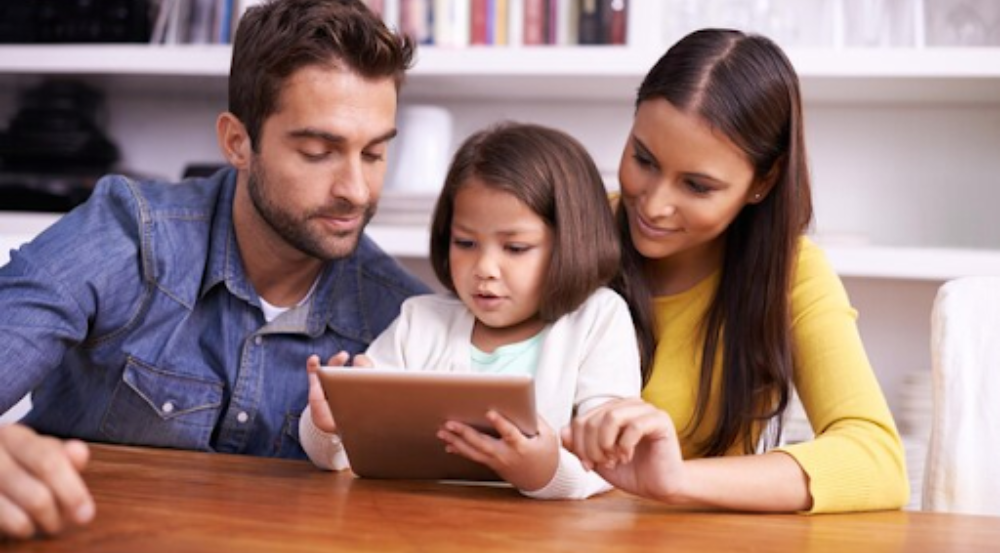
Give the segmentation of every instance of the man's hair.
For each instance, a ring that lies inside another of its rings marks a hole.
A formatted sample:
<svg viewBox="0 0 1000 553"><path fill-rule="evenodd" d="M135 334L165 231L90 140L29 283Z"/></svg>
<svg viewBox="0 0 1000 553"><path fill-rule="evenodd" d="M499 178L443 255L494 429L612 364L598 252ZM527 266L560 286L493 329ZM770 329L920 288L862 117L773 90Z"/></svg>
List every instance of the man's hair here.
<svg viewBox="0 0 1000 553"><path fill-rule="evenodd" d="M563 132L538 125L506 123L473 134L461 146L453 159L434 213L431 231L431 264L440 282L453 293L456 289L450 273L449 252L452 239L451 230L456 194L474 178L488 187L511 194L538 215L553 232L553 249L539 312L541 320L552 321L575 310L599 287L608 284L618 273L620 242L601 177L592 159L581 144Z"/></svg>
<svg viewBox="0 0 1000 553"><path fill-rule="evenodd" d="M411 39L391 32L378 17L359 0L271 0L248 10L241 20L235 36L229 83L229 109L245 126L253 148L257 152L261 129L265 120L278 109L279 95L287 78L302 67L314 65L333 67L353 72L367 79L393 78L398 89L402 84L405 72L411 66L415 48Z"/></svg>

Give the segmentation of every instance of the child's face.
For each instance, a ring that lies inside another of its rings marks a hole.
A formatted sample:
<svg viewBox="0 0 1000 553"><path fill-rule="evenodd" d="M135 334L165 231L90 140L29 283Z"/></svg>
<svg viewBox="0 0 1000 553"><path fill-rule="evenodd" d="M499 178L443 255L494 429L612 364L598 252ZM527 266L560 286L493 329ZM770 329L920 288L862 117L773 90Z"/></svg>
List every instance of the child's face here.
<svg viewBox="0 0 1000 553"><path fill-rule="evenodd" d="M663 260L683 257L686 265L699 265L719 257L722 235L746 204L757 201L752 195L753 167L743 151L722 134L712 129L697 116L680 111L664 99L649 99L640 105L635 116L632 131L622 157L619 176L632 239L639 252L649 259Z"/></svg>
<svg viewBox="0 0 1000 553"><path fill-rule="evenodd" d="M474 178L456 194L451 230L452 240L449 250L449 260L452 280L459 297L479 321L477 332L493 333L494 338L506 343L527 339L537 333L545 325L537 317L553 246L552 231L541 217L513 195L487 186Z"/></svg>

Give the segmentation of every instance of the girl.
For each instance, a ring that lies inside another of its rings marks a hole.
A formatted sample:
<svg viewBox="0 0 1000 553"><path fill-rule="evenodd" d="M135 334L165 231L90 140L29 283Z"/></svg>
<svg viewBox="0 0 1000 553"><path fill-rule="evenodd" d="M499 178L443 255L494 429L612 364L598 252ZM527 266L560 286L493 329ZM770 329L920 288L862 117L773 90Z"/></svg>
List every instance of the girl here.
<svg viewBox="0 0 1000 553"><path fill-rule="evenodd" d="M563 436L566 445L612 484L631 492L671 503L756 511L851 511L898 508L906 503L908 492L903 450L896 428L858 335L856 317L841 283L819 248L803 236L812 215L798 78L784 54L769 39L726 30L704 30L691 34L672 47L651 70L639 89L632 129L620 163L621 200L617 215L624 239L624 255L638 257L642 271L630 276L645 281L654 296L640 320L656 319L658 335L652 373L642 397L609 402L581 416ZM816 435L815 440L752 456L758 445L775 446L781 427L769 433L767 421L779 421L795 386Z"/></svg>
<svg viewBox="0 0 1000 553"><path fill-rule="evenodd" d="M415 297L405 302L397 319L354 365L507 373L534 374L540 434L527 439L514 425L496 413L487 414L501 438L495 439L453 420L445 424L438 435L448 451L485 464L528 496L543 498L583 498L611 488L603 479L584 470L579 460L561 448L553 429L567 425L574 413L585 413L613 398L637 397L640 389L640 353L629 309L622 297L605 287L620 271L620 241L600 175L582 146L563 132L534 125L506 124L473 135L461 146L452 163L435 210L431 232L431 263L449 295ZM320 360L315 356L309 359L310 402L301 419L300 436L305 451L318 467L344 469L348 464L315 374ZM345 365L348 356L344 352L329 360L331 365Z"/></svg>

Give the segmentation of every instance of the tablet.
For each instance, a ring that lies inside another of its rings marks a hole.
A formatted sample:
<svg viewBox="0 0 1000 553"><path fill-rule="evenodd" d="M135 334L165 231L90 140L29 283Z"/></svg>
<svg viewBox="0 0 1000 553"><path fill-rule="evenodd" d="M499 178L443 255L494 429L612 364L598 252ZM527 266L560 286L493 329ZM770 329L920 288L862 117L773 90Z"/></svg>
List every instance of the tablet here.
<svg viewBox="0 0 1000 553"><path fill-rule="evenodd" d="M485 433L496 435L485 415L491 409L505 416L527 435L537 435L533 380L531 376L397 370L348 367L321 367L319 377L353 471L359 476L369 478L491 481L500 479L490 468L457 455L445 452L445 443L435 436L445 421L452 420L463 422Z"/></svg>

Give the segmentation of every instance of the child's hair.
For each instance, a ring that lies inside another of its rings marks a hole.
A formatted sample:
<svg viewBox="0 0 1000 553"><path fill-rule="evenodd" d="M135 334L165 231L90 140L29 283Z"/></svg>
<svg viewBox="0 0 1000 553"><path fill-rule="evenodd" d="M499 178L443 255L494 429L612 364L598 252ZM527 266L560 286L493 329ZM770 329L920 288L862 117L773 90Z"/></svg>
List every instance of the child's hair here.
<svg viewBox="0 0 1000 553"><path fill-rule="evenodd" d="M742 149L754 171L754 185L764 198L758 203L745 206L725 232L725 254L718 290L706 314L699 395L690 431L709 420L706 416L713 383L713 367L721 345L723 358L722 382L718 384L720 413L707 440L699 445L702 455L718 457L738 443L747 454L755 449L754 430L764 420L780 416L788 404L793 363L789 295L799 240L813 217L798 78L792 66L779 47L769 39L732 30L708 29L691 33L669 49L650 71L638 91L636 106L649 99L664 99L682 112L694 115ZM619 219L619 226L626 229L625 253L635 250L627 233L627 221ZM780 423L770 439L776 443L781 432Z"/></svg>
<svg viewBox="0 0 1000 553"><path fill-rule="evenodd" d="M258 151L260 131L266 119L277 110L279 96L287 78L302 67L314 65L334 67L355 73L367 79L393 78L398 89L414 56L415 47L411 39L394 33L361 0L272 0L249 9L241 19L234 40L229 85L229 109L246 127L254 152Z"/></svg>
<svg viewBox="0 0 1000 553"><path fill-rule="evenodd" d="M540 217L554 233L553 249L539 316L546 321L553 321L575 310L598 288L609 283L619 270L620 243L600 173L582 145L561 131L533 124L502 123L473 134L461 146L453 158L435 210L431 230L431 262L438 279L448 290L455 292L449 265L449 251L452 240L451 230L456 194L474 178L485 185L516 197Z"/></svg>

